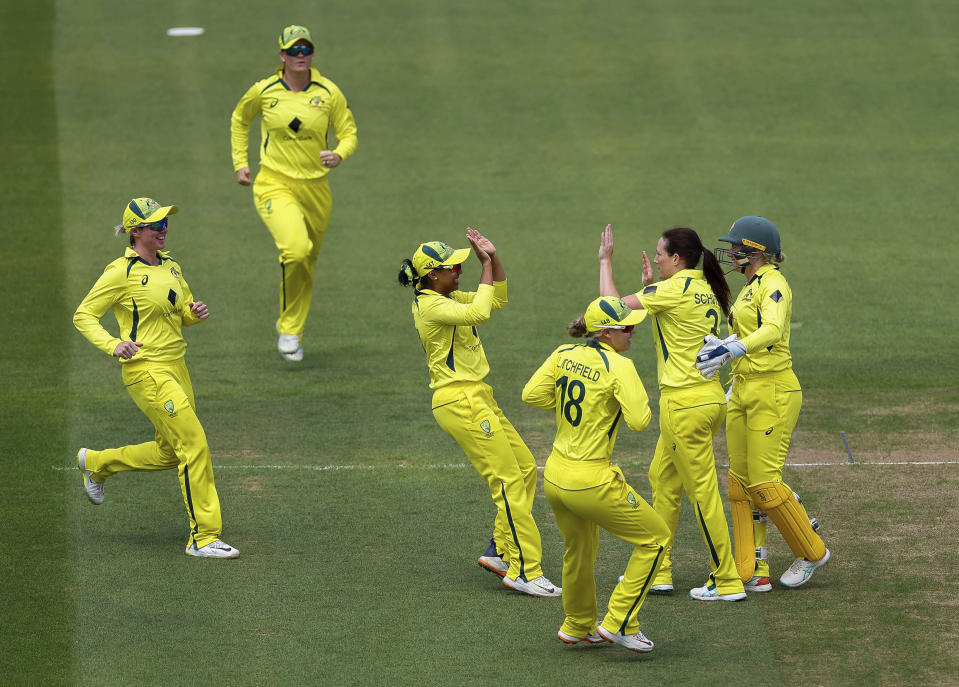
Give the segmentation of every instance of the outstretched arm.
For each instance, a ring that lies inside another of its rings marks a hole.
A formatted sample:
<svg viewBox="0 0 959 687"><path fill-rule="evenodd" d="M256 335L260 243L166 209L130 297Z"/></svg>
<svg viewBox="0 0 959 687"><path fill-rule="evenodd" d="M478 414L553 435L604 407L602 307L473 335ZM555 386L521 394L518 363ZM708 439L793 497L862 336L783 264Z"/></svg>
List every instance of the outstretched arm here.
<svg viewBox="0 0 959 687"><path fill-rule="evenodd" d="M601 241L598 255L600 267L600 296L619 296L613 277L612 258L614 243L612 227L608 223L601 236ZM630 309L639 309L643 306L634 295L628 295L622 299Z"/></svg>

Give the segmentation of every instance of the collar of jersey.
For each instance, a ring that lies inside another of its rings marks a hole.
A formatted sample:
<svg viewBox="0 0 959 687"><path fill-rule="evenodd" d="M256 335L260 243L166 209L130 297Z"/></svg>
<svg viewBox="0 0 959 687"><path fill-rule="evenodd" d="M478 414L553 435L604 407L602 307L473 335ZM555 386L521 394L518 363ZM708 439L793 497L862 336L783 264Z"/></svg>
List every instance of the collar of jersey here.
<svg viewBox="0 0 959 687"><path fill-rule="evenodd" d="M768 263L759 268L754 275L747 284L751 284L762 276L767 272L780 269L775 265Z"/></svg>
<svg viewBox="0 0 959 687"><path fill-rule="evenodd" d="M311 66L310 71L310 82L307 86L307 90L312 84L321 85L320 80L322 77L317 68ZM277 77L286 89L290 90L283 78L284 67L282 65L276 70Z"/></svg>
<svg viewBox="0 0 959 687"><path fill-rule="evenodd" d="M125 250L125 258L134 258L145 264L149 265L135 250L134 248L128 246ZM164 259L169 259L168 256L169 251L158 251L158 254L161 260L161 265Z"/></svg>
<svg viewBox="0 0 959 687"><path fill-rule="evenodd" d="M702 270L688 268L679 271L671 276L670 279L683 279L687 278L704 279L704 274Z"/></svg>

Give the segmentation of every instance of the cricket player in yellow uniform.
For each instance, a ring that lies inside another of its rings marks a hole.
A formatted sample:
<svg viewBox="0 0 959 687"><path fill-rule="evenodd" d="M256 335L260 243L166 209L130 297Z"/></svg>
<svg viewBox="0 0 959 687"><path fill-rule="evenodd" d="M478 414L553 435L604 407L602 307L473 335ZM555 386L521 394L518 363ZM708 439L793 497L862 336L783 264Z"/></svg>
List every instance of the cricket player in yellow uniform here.
<svg viewBox="0 0 959 687"><path fill-rule="evenodd" d="M723 341L711 336L698 356L697 366L705 377L711 377L726 363L732 361L732 377L726 426L729 461L729 497L733 523L737 566L748 591L771 591L767 556L765 515L773 521L797 558L779 580L784 587L793 588L804 584L830 557L830 552L813 527L799 498L781 478L793 429L797 422L802 402L801 387L793 371L790 348L791 290L776 264L784 261L778 229L766 218L746 215L735 222L721 241L732 244L731 249L716 249L720 259L740 270L748 280L731 309L730 328L732 335Z"/></svg>
<svg viewBox="0 0 959 687"><path fill-rule="evenodd" d="M747 597L734 561L732 545L720 495L712 443L726 416L726 399L718 379L705 380L696 369L696 357L705 335L717 333L721 318L728 313L730 293L718 261L691 228L677 227L664 232L658 241L655 260L661 281L653 284L652 267L644 251L643 260L643 290L624 299L628 306L646 309L652 317L652 335L657 356L657 369L660 392L660 435L649 473L654 507L670 527L670 538L665 558L652 588L656 592L671 592L673 587L670 553L678 523L683 493L687 494L709 554L712 571L705 585L690 590L690 597L704 601L740 601ZM601 240L600 253L601 293L616 293L612 275L613 234L608 225ZM703 269L695 269L702 259Z"/></svg>
<svg viewBox="0 0 959 687"><path fill-rule="evenodd" d="M114 231L131 237L125 255L111 262L78 307L73 319L76 327L97 349L120 359L123 382L135 403L155 426L155 441L106 450L80 449L77 459L88 498L97 506L104 501L104 481L118 472L177 469L190 526L186 553L195 557L236 558L240 552L219 539L222 529L220 505L215 487L211 458L203 428L197 418L194 394L184 359L186 345L181 329L206 320L210 313L203 301L195 301L178 263L164 250L170 215L177 214L177 206L163 206L149 198L133 198L123 211L123 221ZM111 308L121 331L119 336L111 335L99 321Z"/></svg>
<svg viewBox="0 0 959 687"><path fill-rule="evenodd" d="M501 576L505 586L538 597L559 597L563 591L543 575L541 535L531 514L538 472L534 457L493 398L492 388L483 382L490 369L476 327L489 319L491 311L507 305L507 286L505 272L493 244L479 232L470 228L466 235L482 265L482 274L476 293L458 290L461 265L468 257L471 249L455 250L438 240L420 245L411 259L404 260L399 276L401 285L414 287L413 320L426 354L433 394L432 409L437 423L458 443L487 484L497 511L490 548L478 559L481 566Z"/></svg>
<svg viewBox="0 0 959 687"><path fill-rule="evenodd" d="M331 215L332 198L327 177L330 170L352 155L357 146L357 132L355 122L344 95L336 85L312 66L314 43L308 28L294 25L284 28L279 37L280 58L283 64L275 73L255 83L240 99L231 117L231 140L233 164L239 184L250 185L251 175L247 155L250 125L257 115L261 116L260 170L253 185L254 199L257 211L270 232L278 249L281 270L280 313L276 326L279 335L278 350L287 361L298 362L304 358L302 339L311 303L315 267ZM328 134L331 127L338 143L329 150Z"/></svg>
<svg viewBox="0 0 959 687"><path fill-rule="evenodd" d="M645 311L631 311L618 297L594 299L583 316L567 330L574 336L588 335L587 343L559 345L537 370L523 389L523 400L539 408L555 411L557 431L544 473L544 489L566 544L563 572L563 603L566 616L557 636L566 643L611 641L637 652L650 652L654 645L640 630L638 614L665 553L670 534L666 523L626 481L620 468L609 464L621 420L635 431L642 431L651 421L648 396L632 362L620 354L630 347L634 325L645 319ZM634 546L624 575L609 599L608 611L599 626L594 567L598 552L600 527Z"/></svg>

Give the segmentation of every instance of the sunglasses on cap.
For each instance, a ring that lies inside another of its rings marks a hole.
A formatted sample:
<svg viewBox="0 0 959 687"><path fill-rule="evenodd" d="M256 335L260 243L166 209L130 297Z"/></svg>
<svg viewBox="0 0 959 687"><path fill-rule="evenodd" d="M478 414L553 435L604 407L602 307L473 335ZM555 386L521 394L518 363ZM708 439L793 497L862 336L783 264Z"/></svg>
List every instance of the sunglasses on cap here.
<svg viewBox="0 0 959 687"><path fill-rule="evenodd" d="M433 269L439 269L451 271L454 274L461 274L462 270L461 264L457 264L452 266L440 266Z"/></svg>
<svg viewBox="0 0 959 687"><path fill-rule="evenodd" d="M288 56L295 57L300 56L311 55L315 52L313 46L309 45L295 45L284 50L284 53Z"/></svg>
<svg viewBox="0 0 959 687"><path fill-rule="evenodd" d="M605 328L624 332L623 333L629 334L633 333L634 329L634 325L629 325L625 326L609 326Z"/></svg>
<svg viewBox="0 0 959 687"><path fill-rule="evenodd" d="M147 223L138 225L138 228L144 228L149 229L153 231L158 232L168 229L168 220L169 219L165 218L159 221L151 223Z"/></svg>

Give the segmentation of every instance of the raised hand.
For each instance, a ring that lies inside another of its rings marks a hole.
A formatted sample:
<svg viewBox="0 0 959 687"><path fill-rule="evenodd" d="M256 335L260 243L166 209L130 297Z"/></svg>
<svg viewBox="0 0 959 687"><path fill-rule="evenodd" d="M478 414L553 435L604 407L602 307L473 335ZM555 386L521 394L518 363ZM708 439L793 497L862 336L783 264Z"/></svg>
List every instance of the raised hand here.
<svg viewBox="0 0 959 687"><path fill-rule="evenodd" d="M611 260L613 255L614 245L613 233L611 224L607 224L601 236L601 241L598 253L598 257L601 262L605 260Z"/></svg>
<svg viewBox="0 0 959 687"><path fill-rule="evenodd" d="M643 251L642 270L642 279L644 286L648 286L654 282L652 267L646 251Z"/></svg>
<svg viewBox="0 0 959 687"><path fill-rule="evenodd" d="M467 237L476 250L477 247L492 258L496 253L496 249L493 243L477 230L467 227Z"/></svg>

